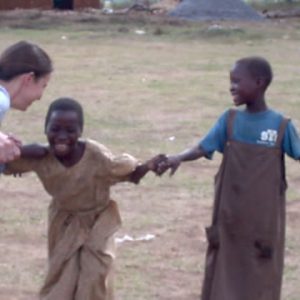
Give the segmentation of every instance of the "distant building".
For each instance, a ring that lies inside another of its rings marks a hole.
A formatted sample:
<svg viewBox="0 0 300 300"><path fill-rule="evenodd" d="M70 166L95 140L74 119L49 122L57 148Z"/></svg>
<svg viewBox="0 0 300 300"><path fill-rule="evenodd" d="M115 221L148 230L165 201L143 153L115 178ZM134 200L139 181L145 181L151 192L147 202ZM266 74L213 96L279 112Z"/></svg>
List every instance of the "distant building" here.
<svg viewBox="0 0 300 300"><path fill-rule="evenodd" d="M35 8L48 10L51 9L79 9L89 7L96 8L100 8L100 0L0 0L0 10L4 10L23 9L33 9Z"/></svg>
<svg viewBox="0 0 300 300"><path fill-rule="evenodd" d="M57 9L79 9L89 7L96 8L100 8L100 0L53 0L53 7Z"/></svg>

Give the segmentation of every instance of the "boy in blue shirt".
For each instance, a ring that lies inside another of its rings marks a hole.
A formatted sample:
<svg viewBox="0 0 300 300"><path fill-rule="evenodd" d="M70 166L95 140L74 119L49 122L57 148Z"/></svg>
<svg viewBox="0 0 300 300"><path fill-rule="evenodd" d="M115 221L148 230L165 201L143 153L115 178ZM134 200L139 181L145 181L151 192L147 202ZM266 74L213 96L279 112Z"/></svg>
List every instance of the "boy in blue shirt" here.
<svg viewBox="0 0 300 300"><path fill-rule="evenodd" d="M246 105L243 110L229 110L224 113L204 138L194 147L176 155L168 156L168 160L159 162L156 170L157 174L163 174L166 170L171 169L170 175L174 174L182 162L194 160L204 157L211 158L214 152L219 150L223 155L223 159L215 180L215 193L214 206L211 226L206 229L208 244L204 279L201 300L280 300L283 269L285 229L285 195L286 187L284 157L285 153L296 160L300 159L300 139L292 122L267 106L265 99L265 93L272 80L272 70L270 64L262 57L245 57L236 62L230 72L230 90L235 106Z"/></svg>

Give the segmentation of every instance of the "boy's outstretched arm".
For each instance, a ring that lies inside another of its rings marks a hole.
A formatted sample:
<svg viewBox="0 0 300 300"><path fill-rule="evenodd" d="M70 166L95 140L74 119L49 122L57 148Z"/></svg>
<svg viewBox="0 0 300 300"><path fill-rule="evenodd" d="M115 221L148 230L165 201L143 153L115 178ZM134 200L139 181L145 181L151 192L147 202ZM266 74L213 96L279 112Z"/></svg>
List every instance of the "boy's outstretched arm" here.
<svg viewBox="0 0 300 300"><path fill-rule="evenodd" d="M44 157L48 154L48 147L45 146L40 144L27 144L29 145L24 145L20 147L21 153L21 157L23 158L36 159L40 159Z"/></svg>
<svg viewBox="0 0 300 300"><path fill-rule="evenodd" d="M150 171L154 171L156 174L157 165L158 167L159 163L167 160L167 158L164 154L160 154L154 157L142 164L138 165L134 171L130 174L129 181L134 183L137 184L138 184L143 177Z"/></svg>
<svg viewBox="0 0 300 300"><path fill-rule="evenodd" d="M35 164L39 163L38 160L43 158L44 157L48 154L48 147L45 146L40 144L35 144L21 145L20 143L19 147L21 155L20 159L17 159L8 163L4 165L0 165L0 173L4 173L6 175L10 175L19 176L23 173L31 171L34 171L34 168Z"/></svg>
<svg viewBox="0 0 300 300"><path fill-rule="evenodd" d="M157 175L161 175L165 173L166 171L170 169L170 176L172 176L177 170L182 162L187 161L192 161L200 158L206 155L206 154L202 148L198 145L194 147L186 150L176 155L173 155L167 156L167 160L160 161L156 167L155 172Z"/></svg>

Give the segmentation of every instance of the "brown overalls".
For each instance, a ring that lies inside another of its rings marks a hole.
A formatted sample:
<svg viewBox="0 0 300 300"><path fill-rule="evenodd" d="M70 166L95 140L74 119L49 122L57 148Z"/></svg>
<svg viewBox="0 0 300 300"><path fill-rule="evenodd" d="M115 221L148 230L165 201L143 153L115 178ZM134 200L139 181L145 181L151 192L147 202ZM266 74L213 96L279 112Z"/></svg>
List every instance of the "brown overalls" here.
<svg viewBox="0 0 300 300"><path fill-rule="evenodd" d="M201 300L279 300L280 296L283 270L285 227L285 193L286 189L284 157L281 147L283 137L288 120L284 119L280 126L275 147L241 143L232 139L235 110L229 112L227 127L228 141L225 149L222 163L215 179L215 198L212 225L207 229L208 247L206 257L205 276L202 291Z"/></svg>

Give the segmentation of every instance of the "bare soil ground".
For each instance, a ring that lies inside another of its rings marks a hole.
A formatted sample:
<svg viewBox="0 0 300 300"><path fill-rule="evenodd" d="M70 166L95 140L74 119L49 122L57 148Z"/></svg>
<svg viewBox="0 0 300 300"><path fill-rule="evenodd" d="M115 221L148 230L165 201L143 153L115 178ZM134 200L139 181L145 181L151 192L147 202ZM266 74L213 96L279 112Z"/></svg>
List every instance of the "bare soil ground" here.
<svg viewBox="0 0 300 300"><path fill-rule="evenodd" d="M55 74L42 102L36 103L25 115L14 111L6 119L2 129L13 132L23 138L25 142L44 141L43 130L43 121L48 104L55 98L66 95L74 97L83 103L86 112L85 135L103 142L116 153L127 152L144 159L160 152L174 153L194 144L211 126L219 115L231 104L228 92L228 69L235 59L245 55L256 54L266 55L272 62L276 76L270 94L271 104L293 118L298 128L300 124L299 49L300 43L299 26L297 20L258 24L230 23L208 23L192 25L155 16L150 20L141 13L133 14L129 17L101 16L94 12L84 14L29 11L17 11L0 15L0 40L1 50L11 43L20 39L33 40L46 48L55 61ZM213 177L217 170L221 157L217 154L213 161L203 160L185 164L171 180L168 176L161 178L150 175L138 186L127 184L118 184L112 191L113 197L118 201L123 219L123 227L116 236L122 239L126 234L137 239L152 234L154 239L119 243L116 276L116 300L199 300L206 244L203 230L210 220L213 190ZM47 258L46 248L47 210L49 198L33 173L19 178L1 177L0 226L0 300L34 300L46 272ZM287 207L287 225L286 264L282 300L299 300L300 260L300 181L299 164L288 159L287 164L289 187Z"/></svg>

